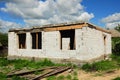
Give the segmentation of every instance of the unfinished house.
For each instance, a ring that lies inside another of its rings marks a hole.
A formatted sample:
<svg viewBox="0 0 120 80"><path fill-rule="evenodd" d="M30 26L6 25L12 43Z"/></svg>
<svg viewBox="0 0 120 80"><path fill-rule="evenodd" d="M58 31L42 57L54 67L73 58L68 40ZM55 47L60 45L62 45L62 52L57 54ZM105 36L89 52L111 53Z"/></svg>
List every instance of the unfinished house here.
<svg viewBox="0 0 120 80"><path fill-rule="evenodd" d="M111 54L111 33L108 31L98 27L92 24L84 22L71 22L71 23L53 24L41 26L36 26L31 28L17 29L10 29L9 32L9 52L8 57L14 57L37 58L47 58L52 60L66 62L64 61L77 62L87 62L96 60L103 59L108 55Z"/></svg>

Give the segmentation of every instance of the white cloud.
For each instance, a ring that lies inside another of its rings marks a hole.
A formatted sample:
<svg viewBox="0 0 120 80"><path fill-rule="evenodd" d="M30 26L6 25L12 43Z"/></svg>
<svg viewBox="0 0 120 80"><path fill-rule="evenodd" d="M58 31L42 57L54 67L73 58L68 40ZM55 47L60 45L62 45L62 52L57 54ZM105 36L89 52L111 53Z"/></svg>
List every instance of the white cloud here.
<svg viewBox="0 0 120 80"><path fill-rule="evenodd" d="M120 25L120 13L115 13L113 14L108 16L102 19L102 22L104 22L107 28L113 28L117 26L119 23Z"/></svg>
<svg viewBox="0 0 120 80"><path fill-rule="evenodd" d="M0 31L5 32L6 32L11 28L17 28L15 27L19 28L22 26L19 24L17 24L13 22L5 21L0 19Z"/></svg>
<svg viewBox="0 0 120 80"><path fill-rule="evenodd" d="M26 22L26 24L33 25L40 25L52 23L58 23L72 21L88 21L92 18L94 17L93 13L89 13L84 11L84 7L85 6L81 5L82 0L68 0L70 1L64 0L44 0L46 1L38 0L5 0L6 2L6 7L2 8L1 7L1 11L3 11L9 13L13 15L14 18L15 16L23 18L24 22Z"/></svg>

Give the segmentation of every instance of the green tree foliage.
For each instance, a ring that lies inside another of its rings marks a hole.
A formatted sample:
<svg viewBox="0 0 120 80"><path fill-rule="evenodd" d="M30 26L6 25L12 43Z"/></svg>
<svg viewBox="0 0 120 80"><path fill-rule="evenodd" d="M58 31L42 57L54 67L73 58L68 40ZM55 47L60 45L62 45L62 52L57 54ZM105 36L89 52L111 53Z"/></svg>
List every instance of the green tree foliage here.
<svg viewBox="0 0 120 80"><path fill-rule="evenodd" d="M120 57L120 37L115 37L113 38L112 39L112 53L116 55L119 55Z"/></svg>
<svg viewBox="0 0 120 80"><path fill-rule="evenodd" d="M116 37L112 38L112 52L117 55L120 55L120 37ZM116 30L120 32L120 24L117 24L119 25L115 27L115 31Z"/></svg>
<svg viewBox="0 0 120 80"><path fill-rule="evenodd" d="M120 24L117 24L119 25L115 27L115 31L116 30L120 32Z"/></svg>
<svg viewBox="0 0 120 80"><path fill-rule="evenodd" d="M0 33L0 43L4 46L8 46L8 34L6 33Z"/></svg>

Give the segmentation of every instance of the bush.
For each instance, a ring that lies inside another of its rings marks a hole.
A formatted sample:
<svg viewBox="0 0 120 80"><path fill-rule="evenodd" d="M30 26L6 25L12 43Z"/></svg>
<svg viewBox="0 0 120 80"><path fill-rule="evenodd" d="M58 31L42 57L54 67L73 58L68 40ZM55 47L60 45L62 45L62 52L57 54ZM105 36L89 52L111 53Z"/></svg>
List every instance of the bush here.
<svg viewBox="0 0 120 80"><path fill-rule="evenodd" d="M116 55L120 56L120 42L116 44L113 50L113 53Z"/></svg>
<svg viewBox="0 0 120 80"><path fill-rule="evenodd" d="M112 38L112 52L115 54L120 55L120 37L116 37Z"/></svg>

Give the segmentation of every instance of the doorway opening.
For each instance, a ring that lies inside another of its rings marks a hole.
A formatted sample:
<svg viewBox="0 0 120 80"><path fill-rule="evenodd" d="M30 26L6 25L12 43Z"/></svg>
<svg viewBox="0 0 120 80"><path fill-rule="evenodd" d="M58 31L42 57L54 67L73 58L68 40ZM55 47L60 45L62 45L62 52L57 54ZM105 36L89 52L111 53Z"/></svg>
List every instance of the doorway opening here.
<svg viewBox="0 0 120 80"><path fill-rule="evenodd" d="M60 46L61 50L75 50L75 30L73 29L71 30L61 30L60 33L60 41L61 45Z"/></svg>

